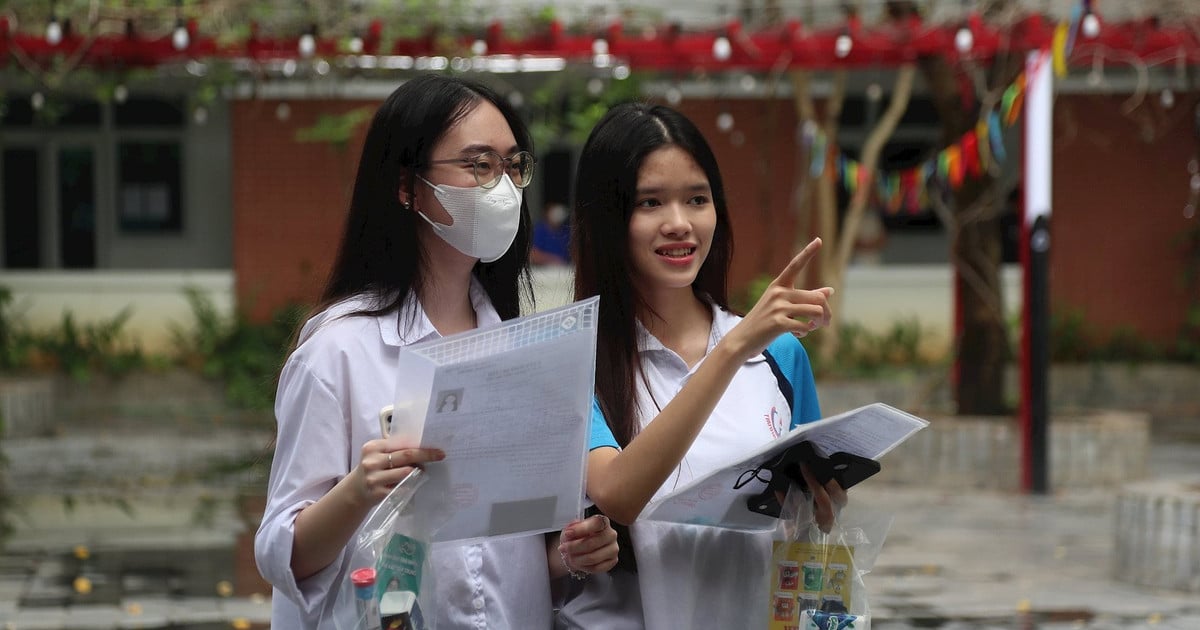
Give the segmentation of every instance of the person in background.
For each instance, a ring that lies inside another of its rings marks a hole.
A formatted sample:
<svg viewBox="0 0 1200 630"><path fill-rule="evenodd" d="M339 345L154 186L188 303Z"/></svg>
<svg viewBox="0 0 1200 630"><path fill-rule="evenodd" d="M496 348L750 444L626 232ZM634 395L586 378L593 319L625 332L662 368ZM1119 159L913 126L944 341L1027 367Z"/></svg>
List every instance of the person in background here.
<svg viewBox="0 0 1200 630"><path fill-rule="evenodd" d="M534 226L531 256L530 261L536 265L566 265L570 263L569 243L570 239L570 226L568 222L568 212L564 203L554 202L546 206L544 216Z"/></svg>

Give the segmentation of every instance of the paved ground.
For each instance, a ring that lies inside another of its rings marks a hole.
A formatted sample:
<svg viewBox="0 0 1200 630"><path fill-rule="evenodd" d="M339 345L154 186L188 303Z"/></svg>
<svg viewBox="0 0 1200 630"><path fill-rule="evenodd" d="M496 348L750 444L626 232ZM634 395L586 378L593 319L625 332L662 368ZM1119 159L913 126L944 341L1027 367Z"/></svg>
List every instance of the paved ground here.
<svg viewBox="0 0 1200 630"><path fill-rule="evenodd" d="M203 455L233 462L260 451L263 436L224 432L180 436L115 435L11 440L3 445L10 460L10 482L19 492L17 529L0 561L0 629L55 630L103 628L169 628L196 630L265 627L270 604L262 595L234 596L234 546L246 526L234 509L233 491L215 486L211 478L192 473ZM874 572L868 576L876 630L1195 630L1200 629L1200 595L1172 592L1151 592L1113 578L1114 490L1091 490L1036 497L987 492L950 494L930 488L872 486L868 483L853 491L853 501L892 512L895 519ZM1152 452L1153 477L1200 475L1200 451L1194 443L1171 440L1155 441ZM119 558L128 568L120 585L105 583L105 569ZM77 497L70 503L55 482L76 489ZM88 578L87 593L80 592L78 577ZM102 492L126 485L125 493ZM170 549L171 563L163 560L164 549ZM75 472L54 477L52 470ZM124 503L113 496L134 497Z"/></svg>
<svg viewBox="0 0 1200 630"><path fill-rule="evenodd" d="M983 493L971 496L909 489L864 489L853 499L889 507L897 514L875 571L867 577L876 620L896 623L877 623L876 630L930 626L941 620L949 623L942 628L997 628L1179 629L1200 630L1200 596L1171 592L1154 592L1118 581L1113 574L1114 521L1111 492L1090 491L1040 498Z"/></svg>
<svg viewBox="0 0 1200 630"><path fill-rule="evenodd" d="M875 571L866 578L874 602L875 630L940 627L944 630L1054 629L1121 630L1200 630L1200 595L1169 591L1154 591L1128 584L1114 577L1115 519L1115 493L1112 489L1079 491L1039 497L993 493L947 494L930 489L873 487L867 484L854 492L854 501L874 504L896 515ZM1163 479L1180 478L1200 479L1200 450L1194 442L1173 440L1156 441L1152 446L1151 477Z"/></svg>
<svg viewBox="0 0 1200 630"><path fill-rule="evenodd" d="M16 529L0 559L0 627L4 630L72 630L130 628L193 630L265 628L269 620L269 597L240 576L237 549L248 526L236 508L238 483L246 481L245 465L262 457L269 435L235 430L183 431L173 426L167 430L78 431L69 436L11 439L2 443L9 463L8 483L16 495L13 520Z"/></svg>

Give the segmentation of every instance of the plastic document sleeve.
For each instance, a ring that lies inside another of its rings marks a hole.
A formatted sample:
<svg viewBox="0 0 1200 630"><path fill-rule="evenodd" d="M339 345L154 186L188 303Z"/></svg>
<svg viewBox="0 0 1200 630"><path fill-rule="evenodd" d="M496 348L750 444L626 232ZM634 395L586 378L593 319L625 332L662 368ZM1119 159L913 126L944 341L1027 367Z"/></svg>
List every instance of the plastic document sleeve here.
<svg viewBox="0 0 1200 630"><path fill-rule="evenodd" d="M391 432L422 447L443 449L446 459L426 466L428 477L412 508L428 510L444 522L433 535L433 542L458 541L559 530L582 514L586 455L594 377L598 297L512 320L496 326L402 348Z"/></svg>

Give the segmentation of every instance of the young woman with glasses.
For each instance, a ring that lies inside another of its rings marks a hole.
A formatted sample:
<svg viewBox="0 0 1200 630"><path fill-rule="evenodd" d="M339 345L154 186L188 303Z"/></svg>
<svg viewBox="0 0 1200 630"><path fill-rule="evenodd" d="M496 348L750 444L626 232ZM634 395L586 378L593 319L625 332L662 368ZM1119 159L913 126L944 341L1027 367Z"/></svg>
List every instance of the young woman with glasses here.
<svg viewBox="0 0 1200 630"><path fill-rule="evenodd" d="M744 318L729 311L726 281L733 243L725 193L715 157L702 135L688 119L670 108L631 102L612 108L593 130L580 155L573 222L576 299L600 295L596 396L587 473L587 493L602 513L629 527L631 545L622 544L620 564L612 572L589 580L561 611L556 625L566 628L766 628L767 586L771 537L706 527L635 521L646 504L775 439L789 428L794 403L801 422L817 420L820 413L808 358L797 339L829 322L828 289L804 290L793 288L801 271L821 246L816 239L791 261ZM781 337L793 350L794 398L786 398L762 351ZM823 487L809 477L818 520L827 529L845 495L834 481Z"/></svg>
<svg viewBox="0 0 1200 630"><path fill-rule="evenodd" d="M534 169L529 132L505 99L480 84L431 74L404 83L379 107L366 135L339 252L314 315L299 331L297 344L281 372L276 403L278 431L265 514L254 543L259 570L273 585L272 628L350 628L355 615L353 598L338 597L347 586L355 534L370 511L415 467L444 458L440 451L418 448L398 437L381 438L378 416L394 400L399 349L405 345L494 324L519 315L519 289L529 285L529 218L522 191L532 180ZM551 580L567 574L603 572L616 563L616 535L605 518L594 517L570 525L559 537L527 536L466 545L434 545L430 558L436 592L421 594L425 617L437 628L549 628L552 619Z"/></svg>

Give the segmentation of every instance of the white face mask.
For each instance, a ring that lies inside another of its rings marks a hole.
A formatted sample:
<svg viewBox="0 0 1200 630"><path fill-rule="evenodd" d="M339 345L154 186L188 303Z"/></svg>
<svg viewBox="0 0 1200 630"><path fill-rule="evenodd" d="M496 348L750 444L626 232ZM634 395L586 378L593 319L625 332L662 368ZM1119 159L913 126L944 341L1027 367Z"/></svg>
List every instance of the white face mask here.
<svg viewBox="0 0 1200 630"><path fill-rule="evenodd" d="M479 186L463 187L433 184L422 177L417 177L433 189L435 196L453 220L452 226L437 223L418 211L418 215L424 219L442 239L463 253L487 263L494 262L506 252L514 240L520 225L520 211L523 191L516 186L506 172L494 188L486 189Z"/></svg>

